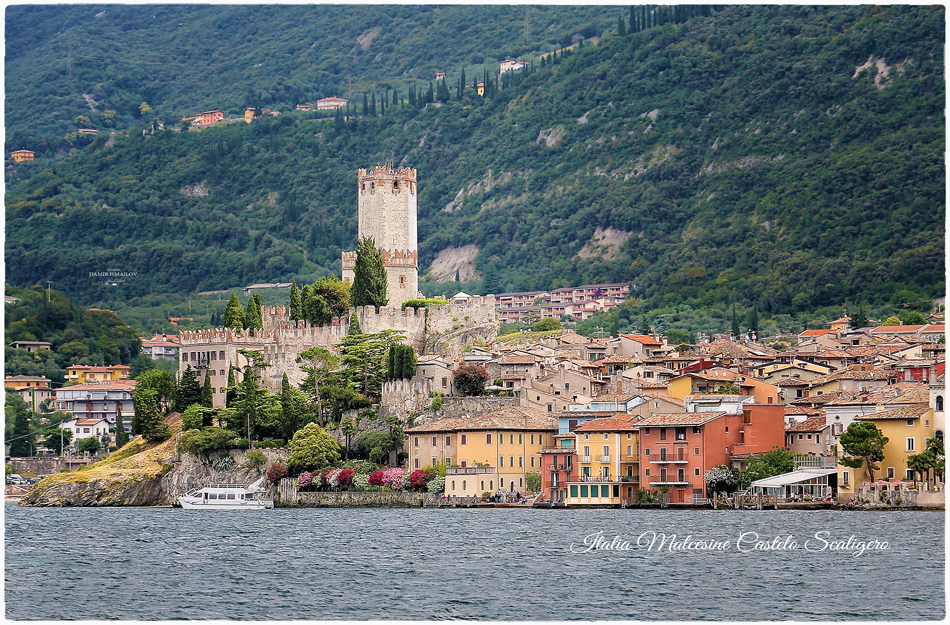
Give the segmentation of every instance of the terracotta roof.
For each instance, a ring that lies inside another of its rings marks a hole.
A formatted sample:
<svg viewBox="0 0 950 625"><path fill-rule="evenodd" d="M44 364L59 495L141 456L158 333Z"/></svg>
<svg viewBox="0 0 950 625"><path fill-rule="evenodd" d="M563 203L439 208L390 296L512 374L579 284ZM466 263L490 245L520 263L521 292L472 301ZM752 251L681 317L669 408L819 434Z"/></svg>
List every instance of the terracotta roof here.
<svg viewBox="0 0 950 625"><path fill-rule="evenodd" d="M645 345L660 346L662 345L662 343L649 336L636 334L621 334L622 337L631 340L638 342Z"/></svg>
<svg viewBox="0 0 950 625"><path fill-rule="evenodd" d="M826 423L826 416L818 416L816 417L811 417L802 422L789 425L786 429L786 432L818 432L830 425Z"/></svg>
<svg viewBox="0 0 950 625"><path fill-rule="evenodd" d="M646 417L636 424L641 427L662 426L698 426L706 423L725 415L725 412L705 412L703 413L662 413L654 414Z"/></svg>
<svg viewBox="0 0 950 625"><path fill-rule="evenodd" d="M627 364L631 361L631 357L618 355L613 355L605 358L596 362L606 364Z"/></svg>
<svg viewBox="0 0 950 625"><path fill-rule="evenodd" d="M605 432L634 431L638 430L638 426L633 424L628 417L608 417L591 420L577 427L574 432Z"/></svg>
<svg viewBox="0 0 950 625"><path fill-rule="evenodd" d="M412 434L417 433L462 431L489 430L514 430L518 431L533 430L540 430L545 431L558 429L557 419L551 415L532 408L516 407L506 407L474 417L445 418L407 429L406 433Z"/></svg>
<svg viewBox="0 0 950 625"><path fill-rule="evenodd" d="M45 377L41 376L15 375L17 376L6 376L4 381L20 381L25 382L27 381L50 382L51 380Z"/></svg>
<svg viewBox="0 0 950 625"><path fill-rule="evenodd" d="M910 383L899 383L878 388L843 392L832 401L828 402L828 405L869 405L903 403L916 403L922 401L929 401L929 390L926 384Z"/></svg>
<svg viewBox="0 0 950 625"><path fill-rule="evenodd" d="M923 328L928 327L925 325L900 325L896 326L879 326L872 329L870 333L915 333Z"/></svg>
<svg viewBox="0 0 950 625"><path fill-rule="evenodd" d="M626 402L640 395L636 393L615 393L613 394L603 395L592 398L591 402L609 402L613 401Z"/></svg>
<svg viewBox="0 0 950 625"><path fill-rule="evenodd" d="M821 336L826 334L833 333L833 331L829 329L812 329L804 331L797 336L802 337L806 337Z"/></svg>
<svg viewBox="0 0 950 625"><path fill-rule="evenodd" d="M92 419L88 418L81 418L76 420L76 425L79 426L93 425L101 422L105 422L107 420L103 418L96 418Z"/></svg>
<svg viewBox="0 0 950 625"><path fill-rule="evenodd" d="M823 411L816 409L809 408L802 406L785 406L784 409L785 415L818 415Z"/></svg>
<svg viewBox="0 0 950 625"><path fill-rule="evenodd" d="M128 390L133 390L136 384L136 380L115 380L113 381L98 383L86 383L69 386L65 386L57 390L66 390L70 391L77 390L113 390L117 389Z"/></svg>
<svg viewBox="0 0 950 625"><path fill-rule="evenodd" d="M806 386L810 386L811 383L796 376L787 378L781 379L775 382L775 385L782 387Z"/></svg>
<svg viewBox="0 0 950 625"><path fill-rule="evenodd" d="M536 356L532 355L510 354L506 354L501 360L499 364L504 365L532 364L536 364Z"/></svg>
<svg viewBox="0 0 950 625"><path fill-rule="evenodd" d="M915 419L919 418L931 409L929 404L925 402L911 404L908 406L867 415L856 416L854 420L896 420Z"/></svg>

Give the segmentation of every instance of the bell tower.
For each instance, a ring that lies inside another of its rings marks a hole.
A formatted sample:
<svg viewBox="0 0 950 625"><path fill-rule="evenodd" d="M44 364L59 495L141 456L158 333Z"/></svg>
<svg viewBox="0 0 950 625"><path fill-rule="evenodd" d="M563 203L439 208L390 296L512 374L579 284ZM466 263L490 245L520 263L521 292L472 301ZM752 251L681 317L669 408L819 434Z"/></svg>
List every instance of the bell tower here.
<svg viewBox="0 0 950 625"><path fill-rule="evenodd" d="M399 308L403 302L418 297L417 206L417 170L410 168L394 168L392 161L369 170L358 169L358 211L359 237L371 237L382 252L384 266L387 274L387 288L388 306ZM353 283L356 252L342 252L342 280Z"/></svg>

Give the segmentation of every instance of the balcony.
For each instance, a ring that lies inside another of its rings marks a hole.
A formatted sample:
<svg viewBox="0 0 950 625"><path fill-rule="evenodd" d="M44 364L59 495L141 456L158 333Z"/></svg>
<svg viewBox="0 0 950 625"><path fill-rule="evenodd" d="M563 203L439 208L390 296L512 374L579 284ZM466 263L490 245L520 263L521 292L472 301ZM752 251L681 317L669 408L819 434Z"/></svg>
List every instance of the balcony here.
<svg viewBox="0 0 950 625"><path fill-rule="evenodd" d="M680 456L669 454L652 454L648 456L646 454L644 457L650 464L684 464L688 463L688 458L686 455Z"/></svg>
<svg viewBox="0 0 950 625"><path fill-rule="evenodd" d="M599 462L610 462L612 456L608 455L595 455L594 457L594 461Z"/></svg>
<svg viewBox="0 0 950 625"><path fill-rule="evenodd" d="M494 473L498 471L493 467L448 467L446 470L446 475L470 475Z"/></svg>
<svg viewBox="0 0 950 625"><path fill-rule="evenodd" d="M619 480L615 478L611 478L610 476L602 476L604 475L597 476L583 475L569 481L575 483L601 483L618 482Z"/></svg>
<svg viewBox="0 0 950 625"><path fill-rule="evenodd" d="M591 456L587 455L586 456L582 456L580 461L586 463L590 463L591 461Z"/></svg>
<svg viewBox="0 0 950 625"><path fill-rule="evenodd" d="M665 481L649 481L650 486L691 486L691 482L671 480Z"/></svg>

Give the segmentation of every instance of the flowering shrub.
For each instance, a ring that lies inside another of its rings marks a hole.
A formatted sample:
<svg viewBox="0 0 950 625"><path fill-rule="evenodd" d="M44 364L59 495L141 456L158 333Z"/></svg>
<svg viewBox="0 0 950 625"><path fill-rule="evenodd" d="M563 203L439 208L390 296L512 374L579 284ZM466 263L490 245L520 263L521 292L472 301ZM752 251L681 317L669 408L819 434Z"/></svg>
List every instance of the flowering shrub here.
<svg viewBox="0 0 950 625"><path fill-rule="evenodd" d="M410 474L410 484L412 488L419 489L425 487L431 479L423 470L419 469L414 471Z"/></svg>
<svg viewBox="0 0 950 625"><path fill-rule="evenodd" d="M298 484L300 488L306 488L312 485L312 473L305 471L298 476Z"/></svg>
<svg viewBox="0 0 950 625"><path fill-rule="evenodd" d="M352 485L357 488L362 489L366 489L370 484L370 477L368 474L358 473L352 478Z"/></svg>
<svg viewBox="0 0 950 625"><path fill-rule="evenodd" d="M267 472L268 479L272 485L276 485L280 479L288 475L288 469L286 465L278 462L271 465Z"/></svg>
<svg viewBox="0 0 950 625"><path fill-rule="evenodd" d="M382 480L382 485L390 488L394 490L402 490L402 483L404 472L401 468L392 468L383 472Z"/></svg>
<svg viewBox="0 0 950 625"><path fill-rule="evenodd" d="M705 472L703 479L707 486L707 492L731 492L734 488L736 482L735 477L735 472L731 469L722 465L718 465Z"/></svg>
<svg viewBox="0 0 950 625"><path fill-rule="evenodd" d="M330 486L329 479L329 474L334 470L329 467L324 469L320 473L320 486L325 488Z"/></svg>
<svg viewBox="0 0 950 625"><path fill-rule="evenodd" d="M383 477L385 472L381 470L377 470L370 475L368 481L369 485L379 486L383 486Z"/></svg>
<svg viewBox="0 0 950 625"><path fill-rule="evenodd" d="M339 486L345 488L349 487L353 484L353 480L356 474L355 470L346 468L340 470L336 477Z"/></svg>
<svg viewBox="0 0 950 625"><path fill-rule="evenodd" d="M445 476L437 475L428 482L427 487L428 492L433 493L440 493L444 491L445 485Z"/></svg>
<svg viewBox="0 0 950 625"><path fill-rule="evenodd" d="M408 472L404 472L402 476L401 484L400 486L402 490L407 491L411 490L412 488L410 477L410 475Z"/></svg>

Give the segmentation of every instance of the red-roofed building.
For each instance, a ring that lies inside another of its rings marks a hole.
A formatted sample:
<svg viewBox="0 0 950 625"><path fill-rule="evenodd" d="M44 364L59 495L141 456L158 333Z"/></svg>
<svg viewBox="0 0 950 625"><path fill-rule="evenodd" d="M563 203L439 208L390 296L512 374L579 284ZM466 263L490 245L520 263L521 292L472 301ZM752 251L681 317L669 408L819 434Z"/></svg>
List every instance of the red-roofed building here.
<svg viewBox="0 0 950 625"><path fill-rule="evenodd" d="M633 334L621 334L619 338L621 339L619 355L638 358L648 358L652 357L654 351L665 346L665 337L662 343L655 338L650 336Z"/></svg>
<svg viewBox="0 0 950 625"><path fill-rule="evenodd" d="M165 359L172 359L177 360L179 348L178 344L168 336L164 335L156 335L150 339L142 341L142 349L144 353L154 360Z"/></svg>
<svg viewBox="0 0 950 625"><path fill-rule="evenodd" d="M117 410L121 409L126 430L131 432L131 418L134 412L133 397L136 382L132 380L82 384L64 387L55 391L55 409L71 414L78 419L104 419L112 425L116 423Z"/></svg>
<svg viewBox="0 0 950 625"><path fill-rule="evenodd" d="M591 420L578 426L575 431L577 452L578 474L568 487L567 505L619 507L623 502L634 502L639 485L639 461L638 428L625 413Z"/></svg>

